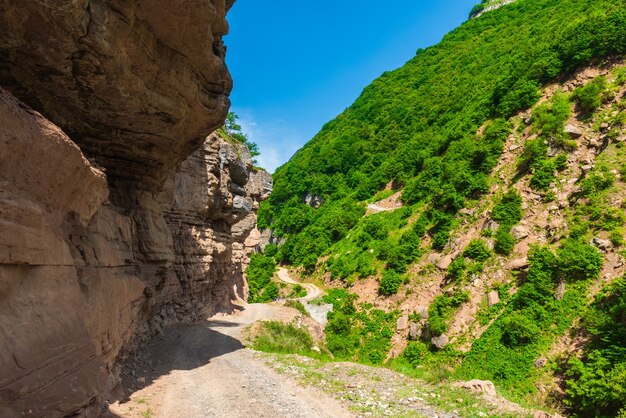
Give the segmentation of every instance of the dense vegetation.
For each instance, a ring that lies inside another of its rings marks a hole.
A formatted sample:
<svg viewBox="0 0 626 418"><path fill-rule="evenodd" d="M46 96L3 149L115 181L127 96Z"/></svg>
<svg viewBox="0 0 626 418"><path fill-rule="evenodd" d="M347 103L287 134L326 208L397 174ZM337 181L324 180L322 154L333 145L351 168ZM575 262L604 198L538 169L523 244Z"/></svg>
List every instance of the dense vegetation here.
<svg viewBox="0 0 626 418"><path fill-rule="evenodd" d="M273 258L262 254L252 254L250 263L246 271L246 275L249 287L249 303L261 303L271 301L279 297L279 288L272 280L276 268L276 263Z"/></svg>
<svg viewBox="0 0 626 418"><path fill-rule="evenodd" d="M359 223L364 210L361 202L375 195L388 183L404 188L403 201L422 210L424 232L432 236L435 249L445 246L454 223L454 214L470 199L477 198L487 190L487 178L502 150L502 142L511 128L504 119L518 110L526 109L536 102L540 85L597 57L626 52L626 11L623 0L576 0L567 2L555 0L520 0L515 3L467 22L449 34L436 46L421 51L402 68L384 74L367 87L352 106L322 129L291 161L276 172L274 191L269 201L262 204L259 219L260 227L272 227L276 234L288 238L278 253L281 261L314 269L317 260ZM537 112L538 128L547 136L562 120L563 103L558 101ZM553 162L542 157L532 168L536 188L545 189ZM579 93L581 106L596 105L594 90ZM317 196L324 202L318 210L305 204L306 196ZM506 252L510 243L503 229L499 251ZM392 270L401 272L409 258L391 263ZM477 129L489 119L495 119L482 135L476 135ZM538 141L538 153L544 153Z"/></svg>
<svg viewBox="0 0 626 418"><path fill-rule="evenodd" d="M333 289L324 298L325 302L333 304L333 310L328 316L328 323L325 331L327 347L336 359L343 360L357 361L368 364L381 364L386 358L391 346L391 339L398 314L396 312L388 313L368 305L355 306L356 295L341 289Z"/></svg>
<svg viewBox="0 0 626 418"><path fill-rule="evenodd" d="M556 253L546 247L536 247L531 253L529 261L530 265L525 281L508 305L506 310L472 347L459 368L458 375L463 378L469 377L496 381L513 396L519 397L535 392L532 378L537 372L534 363L545 349L550 347L554 336L560 335L571 326L572 321L579 313L579 307L584 305L585 294L589 281L598 277L602 266L602 257L594 247L576 240L568 240ZM555 297L555 290L560 281L566 282L567 290L561 298Z"/></svg>
<svg viewBox="0 0 626 418"><path fill-rule="evenodd" d="M583 359L573 358L569 361L569 368L566 372L570 378L567 383L567 405L582 416L594 417L599 416L613 416L617 411L621 411L620 416L626 415L626 278L621 278L606 289L597 299L585 316L583 324L585 329L591 336L591 342L587 345Z"/></svg>

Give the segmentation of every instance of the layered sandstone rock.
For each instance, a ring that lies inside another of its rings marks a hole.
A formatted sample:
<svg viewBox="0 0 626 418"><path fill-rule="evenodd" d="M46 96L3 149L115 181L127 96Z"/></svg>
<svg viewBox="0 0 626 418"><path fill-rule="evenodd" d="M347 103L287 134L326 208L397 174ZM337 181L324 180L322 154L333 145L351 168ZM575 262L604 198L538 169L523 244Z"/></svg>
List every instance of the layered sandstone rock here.
<svg viewBox="0 0 626 418"><path fill-rule="evenodd" d="M0 90L0 241L0 416L58 417L73 414L97 416L108 393L117 387L120 365L140 342L157 333L168 322L186 320L230 308L231 300L247 296L243 273L248 255L261 241L255 228L257 203L271 191L270 175L253 169L249 153L243 146L210 133L222 123L229 104L230 78L224 64L221 37L227 30L225 14L232 1L96 0L35 0L27 2L0 0L0 85L10 91Z"/></svg>
<svg viewBox="0 0 626 418"><path fill-rule="evenodd" d="M224 62L225 49L221 38L229 29L224 15L235 0L72 0L34 0L30 1L0 0L0 85L43 114L70 135L88 157L106 169L110 183L133 183L132 187L151 191L158 189L172 168L199 147L204 137L223 123L229 104L227 97L233 85Z"/></svg>
<svg viewBox="0 0 626 418"><path fill-rule="evenodd" d="M271 190L271 178L266 172L253 170L249 154L243 145L230 143L217 135L208 136L201 149L173 169L161 193L140 195L141 205L131 212L107 202L108 190L104 174L90 165L78 148L59 128L3 91L0 97L0 121L9 128L0 131L0 367L0 416L59 416L80 410L96 413L105 394L116 387L120 362L140 341L153 335L169 322L191 319L229 308L231 300L246 297L247 290L242 274L249 255L260 242L260 234L255 230L257 205Z"/></svg>

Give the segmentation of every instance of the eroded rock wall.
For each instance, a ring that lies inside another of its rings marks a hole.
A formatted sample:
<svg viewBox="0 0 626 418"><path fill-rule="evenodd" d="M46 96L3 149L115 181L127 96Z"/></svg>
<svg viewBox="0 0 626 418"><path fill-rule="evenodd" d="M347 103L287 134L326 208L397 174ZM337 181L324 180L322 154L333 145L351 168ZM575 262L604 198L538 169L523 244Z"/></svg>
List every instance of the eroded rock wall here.
<svg viewBox="0 0 626 418"><path fill-rule="evenodd" d="M210 133L222 123L229 104L230 78L223 61L225 51L220 36L227 31L225 15L231 1L87 0L67 1L39 0L27 2L0 0L0 86L0 145L0 416L54 417L67 415L98 416L105 399L117 389L120 366L136 347L170 323L230 309L232 300L247 296L243 272L250 252L258 245L261 236L255 228L258 203L271 191L271 176L253 169L249 152L241 145Z"/></svg>
<svg viewBox="0 0 626 418"><path fill-rule="evenodd" d="M154 191L159 188L171 169L201 145L204 137L222 124L229 106L228 95L232 87L232 82L224 61L225 51L222 38L228 31L226 12L235 0L31 0L27 2L15 0L0 0L0 85L43 114L66 132L81 148L88 157L106 169L109 183L122 183L124 188Z"/></svg>

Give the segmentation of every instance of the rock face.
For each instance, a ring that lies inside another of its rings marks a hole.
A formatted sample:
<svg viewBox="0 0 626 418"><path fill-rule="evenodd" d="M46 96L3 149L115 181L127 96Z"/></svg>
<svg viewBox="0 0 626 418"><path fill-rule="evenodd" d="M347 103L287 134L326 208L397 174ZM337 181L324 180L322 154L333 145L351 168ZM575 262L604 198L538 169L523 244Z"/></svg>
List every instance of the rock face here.
<svg viewBox="0 0 626 418"><path fill-rule="evenodd" d="M3 0L0 9L0 85L43 114L66 132L80 147L88 157L105 169L110 183L133 183L132 188L153 191L159 188L171 169L201 145L204 137L222 124L229 106L228 95L233 85L224 62L225 50L221 37L229 31L225 15L234 0L139 0L130 2L115 0L77 0L69 2L54 0L37 0L26 2Z"/></svg>
<svg viewBox="0 0 626 418"><path fill-rule="evenodd" d="M116 389L121 366L139 343L159 332L165 324L231 309L231 300L246 297L247 288L243 276L248 254L260 243L260 233L255 229L257 204L271 191L271 177L263 171L255 171L246 148L209 133L222 123L229 104L230 79L223 62L224 50L219 36L227 31L225 12L232 2L220 0L186 1L137 0L132 2L78 0L71 2L40 0L25 3L5 0L0 10L0 84L9 90L0 90L0 252L0 416L58 417L68 415L99 416L104 400Z"/></svg>

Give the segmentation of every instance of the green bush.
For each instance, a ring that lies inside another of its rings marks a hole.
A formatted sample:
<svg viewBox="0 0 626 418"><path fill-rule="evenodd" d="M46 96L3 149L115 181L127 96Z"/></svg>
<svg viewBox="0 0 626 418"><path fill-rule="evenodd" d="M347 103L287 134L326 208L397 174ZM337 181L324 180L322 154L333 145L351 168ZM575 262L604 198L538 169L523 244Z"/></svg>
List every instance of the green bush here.
<svg viewBox="0 0 626 418"><path fill-rule="evenodd" d="M515 240L511 233L502 227L498 229L495 238L495 242L494 249L496 253L503 255L510 255L514 248L515 244Z"/></svg>
<svg viewBox="0 0 626 418"><path fill-rule="evenodd" d="M618 416L626 408L626 279L620 277L600 294L583 317L582 325L591 338L580 358L572 358L569 362L565 373L567 377L565 404L574 412L574 416L587 417L601 417Z"/></svg>
<svg viewBox="0 0 626 418"><path fill-rule="evenodd" d="M463 256L474 260L479 262L483 262L487 260L491 256L491 252L487 247L484 241L480 239L475 239L470 241L466 247L463 252Z"/></svg>
<svg viewBox="0 0 626 418"><path fill-rule="evenodd" d="M551 160L543 160L538 162L533 165L533 173L530 181L530 185L533 189L543 191L547 190L550 186L551 183L555 182L556 178L554 175L555 167Z"/></svg>
<svg viewBox="0 0 626 418"><path fill-rule="evenodd" d="M515 347L536 342L540 334L540 331L537 325L533 323L531 319L526 316L519 314L514 314L504 319L502 327L503 329L502 340L503 344L508 347Z"/></svg>
<svg viewBox="0 0 626 418"><path fill-rule="evenodd" d="M361 305L357 308L353 303L358 297L342 289L331 289L324 298L324 302L333 304L333 311L328 314L328 323L325 330L327 347L336 359L362 362L368 364L380 364L384 361L391 346L390 342L398 315L397 311L388 313L375 309L370 305Z"/></svg>
<svg viewBox="0 0 626 418"><path fill-rule="evenodd" d="M278 251L278 247L276 245L272 244L268 244L265 248L264 251L264 255L268 257L275 257Z"/></svg>
<svg viewBox="0 0 626 418"><path fill-rule="evenodd" d="M549 101L536 107L532 116L534 127L548 138L557 138L563 136L565 123L571 112L570 104L566 96L561 92L557 92Z"/></svg>
<svg viewBox="0 0 626 418"><path fill-rule="evenodd" d="M453 261L448 268L447 273L447 277L452 281L458 282L463 278L466 267L465 258L463 257L458 257Z"/></svg>
<svg viewBox="0 0 626 418"><path fill-rule="evenodd" d="M519 223L523 215L521 207L522 201L521 197L518 192L514 190L509 190L493 208L491 218L497 222L502 226L508 226L509 228Z"/></svg>
<svg viewBox="0 0 626 418"><path fill-rule="evenodd" d="M273 276L276 269L276 261L271 257L261 254L252 254L248 268L246 270L246 277L248 281L249 289L249 303L259 303L268 302L278 297L278 288L275 284L271 282Z"/></svg>
<svg viewBox="0 0 626 418"><path fill-rule="evenodd" d="M566 169L568 165L567 154L563 153L557 155L554 161L554 166L558 171L562 171Z"/></svg>
<svg viewBox="0 0 626 418"><path fill-rule="evenodd" d="M415 367L419 366L424 359L429 353L428 346L422 342L416 341L410 341L402 355L404 359L406 359L411 366Z"/></svg>
<svg viewBox="0 0 626 418"><path fill-rule="evenodd" d="M573 92L572 97L583 112L591 113L598 109L602 104L608 85L606 77L600 76L583 86L578 88Z"/></svg>
<svg viewBox="0 0 626 418"><path fill-rule="evenodd" d="M612 230L609 236L611 243L616 247L621 247L625 245L624 234L623 230L621 228L617 228L617 229Z"/></svg>
<svg viewBox="0 0 626 418"><path fill-rule="evenodd" d="M388 296L397 293L404 280L400 274L395 271L391 270L385 270L380 281L379 292L383 295Z"/></svg>
<svg viewBox="0 0 626 418"><path fill-rule="evenodd" d="M614 174L609 171L606 167L601 168L591 173L582 181L581 186L581 194L584 196L591 196L606 190L611 187L614 183L616 179Z"/></svg>
<svg viewBox="0 0 626 418"><path fill-rule="evenodd" d="M289 296L291 298L302 298L306 296L307 292L305 288L301 285L299 284L295 284Z"/></svg>
<svg viewBox="0 0 626 418"><path fill-rule="evenodd" d="M436 297L431 304L428 310L429 317L428 320L428 325L431 332L435 335L440 335L448 331L448 323L461 305L469 301L469 294L464 292L457 292L451 295L443 294Z"/></svg>
<svg viewBox="0 0 626 418"><path fill-rule="evenodd" d="M602 256L596 248L583 242L571 239L568 239L557 252L558 266L558 274L562 277L570 281L579 280L588 280L597 278L602 270Z"/></svg>
<svg viewBox="0 0 626 418"><path fill-rule="evenodd" d="M548 149L546 142L542 138L538 138L538 139L526 141L523 152L518 161L518 172L525 173L531 170L532 167L537 163L544 160L547 156Z"/></svg>

